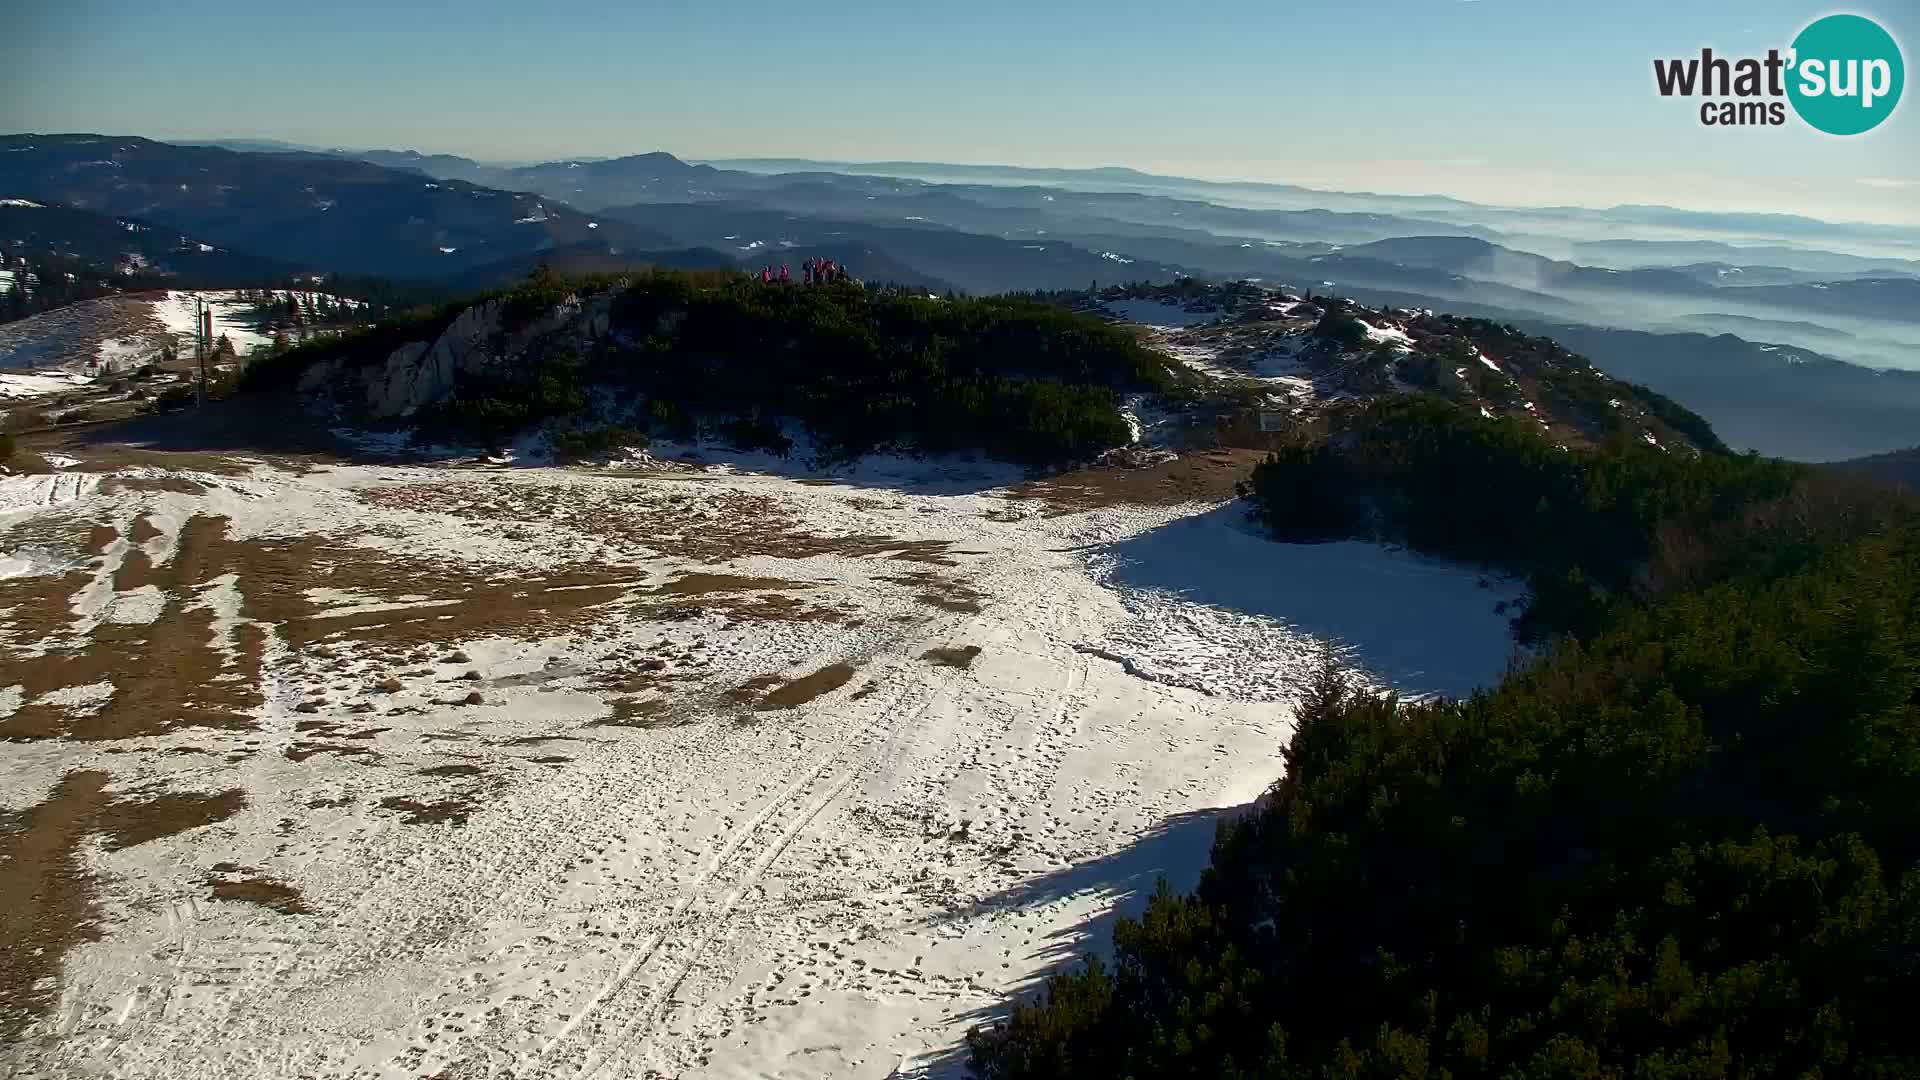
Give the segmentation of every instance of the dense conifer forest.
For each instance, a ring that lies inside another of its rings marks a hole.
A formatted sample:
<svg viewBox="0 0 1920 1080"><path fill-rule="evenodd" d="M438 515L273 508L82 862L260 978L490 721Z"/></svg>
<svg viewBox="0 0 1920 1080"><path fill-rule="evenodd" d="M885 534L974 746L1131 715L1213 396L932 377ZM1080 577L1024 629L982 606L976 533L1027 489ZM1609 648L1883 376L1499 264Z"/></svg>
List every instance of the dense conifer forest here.
<svg viewBox="0 0 1920 1080"><path fill-rule="evenodd" d="M1904 497L1811 469L1719 453L1680 455L1629 445L1565 451L1516 422L1486 421L1439 401L1414 398L1359 407L1334 434L1277 451L1246 487L1256 510L1283 540L1371 537L1528 574L1536 596L1520 622L1541 645L1538 659L1472 699L1414 704L1359 691L1331 665L1303 697L1281 777L1258 808L1220 831L1207 874L1191 896L1160 890L1142 918L1119 924L1111 962L1087 962L970 1039L976 1070L993 1080L1050 1077L1360 1078L1364 1077L1691 1078L1920 1075L1920 1041L1908 1017L1920 984L1920 514Z"/></svg>
<svg viewBox="0 0 1920 1080"><path fill-rule="evenodd" d="M822 286L760 282L739 274L659 271L630 277L560 278L540 275L517 287L452 304L414 309L342 338L294 349L253 367L246 383L256 389L286 386L313 362L340 355L358 364L378 363L407 341L432 341L460 312L486 300L499 300L503 333L520 329L569 299L588 300L611 290L611 335L583 349L577 342L537 343L499 374L463 378L450 396L423 409L417 419L424 435L496 441L541 422L556 421L575 446L609 423L639 436L689 437L703 424L744 448L786 450L785 421L801 424L824 454L842 457L892 445L922 451L978 449L1008 460L1037 463L1085 457L1128 440L1117 397L1125 391L1179 392L1193 381L1165 356L1143 346L1127 331L1031 297L949 298L845 282Z"/></svg>

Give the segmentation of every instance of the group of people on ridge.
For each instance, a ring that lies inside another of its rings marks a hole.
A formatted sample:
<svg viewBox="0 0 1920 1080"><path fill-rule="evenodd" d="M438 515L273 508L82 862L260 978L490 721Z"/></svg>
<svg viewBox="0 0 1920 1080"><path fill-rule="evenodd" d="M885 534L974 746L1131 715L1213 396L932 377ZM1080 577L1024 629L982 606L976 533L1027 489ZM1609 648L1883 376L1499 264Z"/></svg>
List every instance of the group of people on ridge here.
<svg viewBox="0 0 1920 1080"><path fill-rule="evenodd" d="M828 259L810 257L802 263L802 280L807 286L849 281L851 277L845 266ZM791 278L788 265L783 263L777 266L770 264L761 270L761 282L789 282Z"/></svg>

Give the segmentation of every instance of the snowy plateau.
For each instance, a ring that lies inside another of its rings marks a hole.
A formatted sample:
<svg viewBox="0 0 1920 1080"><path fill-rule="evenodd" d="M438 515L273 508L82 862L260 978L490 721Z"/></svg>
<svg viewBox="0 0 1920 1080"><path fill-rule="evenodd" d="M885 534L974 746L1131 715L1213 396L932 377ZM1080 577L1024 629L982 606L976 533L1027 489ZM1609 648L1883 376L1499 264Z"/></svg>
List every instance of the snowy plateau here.
<svg viewBox="0 0 1920 1080"><path fill-rule="evenodd" d="M1502 607L1517 584L1371 544L1282 545L1261 534L1239 503L1056 499L1002 466L954 460L877 459L819 476L768 461L640 455L589 468L519 460L295 460L103 447L42 474L0 475L0 809L25 829L0 906L19 910L32 961L7 977L5 1072L22 1077L962 1077L965 1033L1085 954L1106 950L1116 918L1139 909L1162 876L1182 890L1197 882L1219 821L1252 805L1279 776L1297 693L1329 652L1383 692L1460 695L1499 679L1513 653Z"/></svg>

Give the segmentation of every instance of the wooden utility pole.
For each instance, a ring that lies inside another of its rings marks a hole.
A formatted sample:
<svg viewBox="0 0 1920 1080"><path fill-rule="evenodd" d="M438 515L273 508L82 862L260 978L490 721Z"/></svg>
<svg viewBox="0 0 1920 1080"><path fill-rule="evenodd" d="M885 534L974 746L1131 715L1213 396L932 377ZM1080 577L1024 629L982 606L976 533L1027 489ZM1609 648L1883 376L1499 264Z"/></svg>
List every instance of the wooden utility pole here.
<svg viewBox="0 0 1920 1080"><path fill-rule="evenodd" d="M195 295L195 349L198 380L196 390L196 409L203 409L206 402L208 383L208 365L211 348L211 312L206 307L202 298Z"/></svg>

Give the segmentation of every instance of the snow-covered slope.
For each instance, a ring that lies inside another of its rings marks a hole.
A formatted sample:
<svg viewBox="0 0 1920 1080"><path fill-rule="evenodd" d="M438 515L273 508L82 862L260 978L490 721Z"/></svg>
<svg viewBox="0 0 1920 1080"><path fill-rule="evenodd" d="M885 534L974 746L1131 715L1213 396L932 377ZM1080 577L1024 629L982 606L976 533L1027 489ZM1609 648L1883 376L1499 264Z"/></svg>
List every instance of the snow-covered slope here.
<svg viewBox="0 0 1920 1080"><path fill-rule="evenodd" d="M0 808L100 824L46 838L91 872L82 889L100 913L49 905L41 926L94 926L49 948L50 996L0 1058L25 1075L187 1077L955 1076L966 1026L1091 947L1164 876L1186 887L1204 863L1217 817L1254 800L1279 773L1292 695L1331 637L1387 685L1453 691L1496 678L1507 649L1497 599L1471 572L1372 547L1285 548L1248 533L1229 507L1112 505L1065 514L951 477L810 483L714 468L600 472L342 466L305 471L206 459L181 472L143 467L48 487L39 477L0 477L0 605L18 613L0 634ZM36 653L83 649L84 664Z"/></svg>
<svg viewBox="0 0 1920 1080"><path fill-rule="evenodd" d="M233 290L172 290L114 296L72 304L0 327L0 368L23 369L55 368L82 373L122 371L153 361L166 345L191 356L196 297L213 312L215 339L226 335L240 357L274 340L274 328L256 314L255 305ZM331 297L336 304L350 305L356 302ZM320 294L294 293L304 299Z"/></svg>

